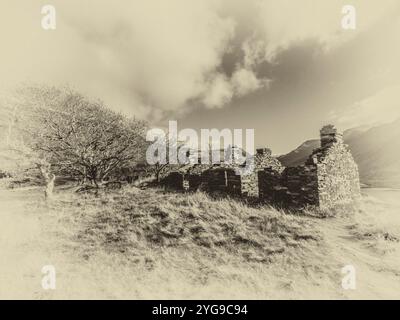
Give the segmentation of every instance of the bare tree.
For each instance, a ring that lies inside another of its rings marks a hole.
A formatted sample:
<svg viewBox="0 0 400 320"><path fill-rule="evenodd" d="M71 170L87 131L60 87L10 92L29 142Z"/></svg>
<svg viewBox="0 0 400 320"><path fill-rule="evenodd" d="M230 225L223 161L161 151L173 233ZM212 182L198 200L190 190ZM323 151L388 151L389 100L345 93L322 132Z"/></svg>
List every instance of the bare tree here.
<svg viewBox="0 0 400 320"><path fill-rule="evenodd" d="M143 157L145 145L144 133L145 129L145 123L125 116L108 109L102 102L90 100L78 93L66 88L38 87L24 87L19 93L21 98L18 108L20 110L18 119L20 136L24 144L40 161L34 161L46 182L46 189L50 195L55 174L67 174L75 176L84 181L88 180L97 187L103 181L114 171L124 166L130 165Z"/></svg>

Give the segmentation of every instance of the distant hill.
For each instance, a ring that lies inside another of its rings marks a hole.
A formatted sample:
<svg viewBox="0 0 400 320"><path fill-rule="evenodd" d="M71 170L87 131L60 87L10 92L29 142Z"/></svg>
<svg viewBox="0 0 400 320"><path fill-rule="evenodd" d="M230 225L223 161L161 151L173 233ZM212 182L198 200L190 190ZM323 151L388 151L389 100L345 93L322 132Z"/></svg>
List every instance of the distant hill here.
<svg viewBox="0 0 400 320"><path fill-rule="evenodd" d="M362 126L344 131L344 142L348 144L353 156L359 167L361 182L367 185L377 187L400 187L400 118L392 123L379 125L372 127ZM313 150L319 147L320 143L319 139L308 140L292 151L285 155L279 156L278 159L286 166L296 166L304 163Z"/></svg>
<svg viewBox="0 0 400 320"><path fill-rule="evenodd" d="M278 156L278 160L280 160L284 166L290 167L295 166L297 166L305 163L306 159L311 155L312 151L320 146L320 140L318 139L314 139L310 140L307 140L294 150L285 155Z"/></svg>

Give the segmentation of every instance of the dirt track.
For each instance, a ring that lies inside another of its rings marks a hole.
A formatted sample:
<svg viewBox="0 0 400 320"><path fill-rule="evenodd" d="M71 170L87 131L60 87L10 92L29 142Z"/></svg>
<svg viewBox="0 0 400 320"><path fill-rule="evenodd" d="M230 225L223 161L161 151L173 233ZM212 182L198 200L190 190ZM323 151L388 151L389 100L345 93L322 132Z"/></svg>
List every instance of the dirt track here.
<svg viewBox="0 0 400 320"><path fill-rule="evenodd" d="M400 249L384 255L370 247L367 242L357 240L350 234L349 223L339 219L322 221L321 228L325 239L329 245L329 254L331 258L338 262L343 266L350 265L354 266L356 273L356 290L342 290L343 297L350 299L400 299L400 261L399 257Z"/></svg>

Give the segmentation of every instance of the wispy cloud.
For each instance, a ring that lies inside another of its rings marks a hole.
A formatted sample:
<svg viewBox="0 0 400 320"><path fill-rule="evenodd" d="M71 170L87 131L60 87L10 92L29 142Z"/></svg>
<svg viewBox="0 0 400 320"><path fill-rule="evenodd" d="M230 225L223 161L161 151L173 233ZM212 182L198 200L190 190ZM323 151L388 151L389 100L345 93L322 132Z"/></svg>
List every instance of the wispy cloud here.
<svg viewBox="0 0 400 320"><path fill-rule="evenodd" d="M392 122L400 118L400 85L385 88L372 96L357 102L344 109L340 112L332 111L330 115L332 121L338 124L341 128L345 129L355 127L362 125L369 125Z"/></svg>

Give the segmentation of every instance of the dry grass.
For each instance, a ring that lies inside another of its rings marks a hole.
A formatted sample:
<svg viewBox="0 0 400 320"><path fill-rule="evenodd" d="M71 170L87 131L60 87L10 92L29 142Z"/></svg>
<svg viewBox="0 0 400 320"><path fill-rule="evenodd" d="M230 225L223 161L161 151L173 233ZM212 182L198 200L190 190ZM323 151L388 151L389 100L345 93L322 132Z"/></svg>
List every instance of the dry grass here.
<svg viewBox="0 0 400 320"><path fill-rule="evenodd" d="M214 199L201 192L190 194L165 192L159 189L142 190L135 187L126 187L121 190L95 195L74 193L72 188L58 189L53 200L48 203L37 200L43 193L38 190L15 190L3 195L11 208L18 203L15 213L20 212L22 203L28 204L28 211L17 221L39 220L40 224L34 244L18 248L18 260L34 259L38 266L49 263L57 266L57 291L35 293L34 298L49 299L54 298L157 299L243 299L366 298L395 297L400 288L396 287L400 273L396 251L400 247L397 241L399 225L388 219L386 205L366 197L359 207L342 207L335 218L315 218L321 214L310 211L303 215L294 212L290 214L268 207L252 207L232 199ZM359 290L352 292L341 289L341 267L350 263L356 266ZM33 287L40 283L40 279L31 282ZM13 215L7 214L9 222Z"/></svg>
<svg viewBox="0 0 400 320"><path fill-rule="evenodd" d="M284 296L302 298L306 286L310 297L317 297L324 293L320 284L331 287L337 274L332 263L324 258L324 244L314 218L289 215L269 207L252 208L232 199L213 199L202 193L187 194L171 193L156 189L141 190L134 187L127 187L122 190L111 193L100 193L97 197L89 194L75 194L70 190L59 192L49 207L57 233L57 238L69 246L68 251L72 249L80 262L88 267L93 266L103 274L95 276L104 279L104 273L108 274L117 269L121 277L116 279L112 275L106 287L113 288L112 297L148 298L280 298Z"/></svg>

